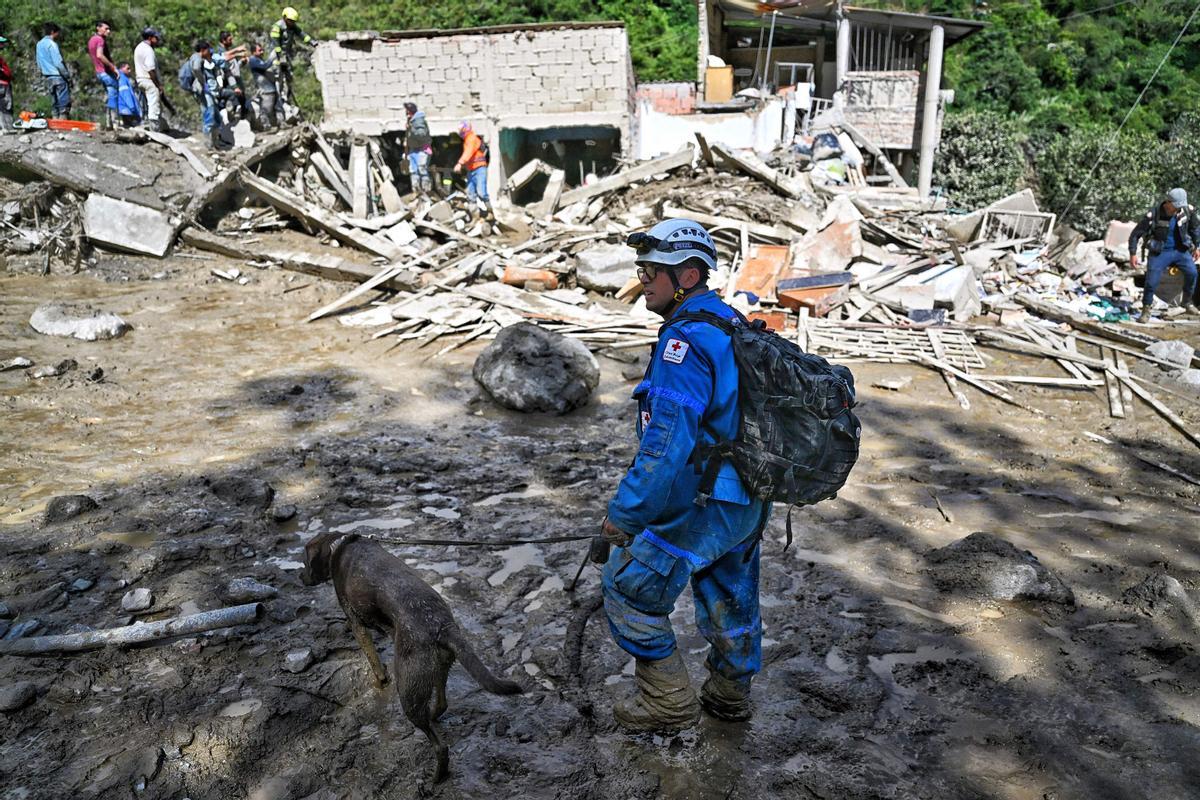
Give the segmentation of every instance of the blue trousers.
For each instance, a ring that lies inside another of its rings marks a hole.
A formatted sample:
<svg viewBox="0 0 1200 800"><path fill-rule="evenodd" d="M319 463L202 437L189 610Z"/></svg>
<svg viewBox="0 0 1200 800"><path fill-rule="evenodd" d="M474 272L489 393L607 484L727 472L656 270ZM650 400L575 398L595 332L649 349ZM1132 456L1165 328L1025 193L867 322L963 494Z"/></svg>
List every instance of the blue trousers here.
<svg viewBox="0 0 1200 800"><path fill-rule="evenodd" d="M215 96L208 91L194 94L201 108L202 128L204 133L209 133L217 127L217 102Z"/></svg>
<svg viewBox="0 0 1200 800"><path fill-rule="evenodd" d="M670 656L677 644L669 617L680 594L690 581L695 602L697 628L711 646L707 665L730 680L745 681L761 670L762 626L759 607L759 545L753 536L765 522L766 510L758 501L744 506L712 500L696 512L683 530L642 531L627 548L614 549L603 570L602 583L605 611L614 640L622 649L641 660L657 660Z"/></svg>
<svg viewBox="0 0 1200 800"><path fill-rule="evenodd" d="M1190 252L1179 251L1172 247L1150 257L1147 263L1143 300L1143 306L1148 309L1153 301L1154 293L1167 269L1176 264L1184 273L1183 304L1194 303L1194 296L1197 284L1197 266Z"/></svg>
<svg viewBox="0 0 1200 800"><path fill-rule="evenodd" d="M490 202L487 189L487 166L483 166L470 171L467 177L467 192L469 200L478 198L482 203L487 204Z"/></svg>
<svg viewBox="0 0 1200 800"><path fill-rule="evenodd" d="M57 77L47 77L46 81L52 105L52 118L65 118L69 114L71 106L71 98L69 86L64 79Z"/></svg>
<svg viewBox="0 0 1200 800"><path fill-rule="evenodd" d="M116 78L106 73L97 73L97 80L104 86L106 93L106 107L113 110L117 109L118 87L118 82Z"/></svg>

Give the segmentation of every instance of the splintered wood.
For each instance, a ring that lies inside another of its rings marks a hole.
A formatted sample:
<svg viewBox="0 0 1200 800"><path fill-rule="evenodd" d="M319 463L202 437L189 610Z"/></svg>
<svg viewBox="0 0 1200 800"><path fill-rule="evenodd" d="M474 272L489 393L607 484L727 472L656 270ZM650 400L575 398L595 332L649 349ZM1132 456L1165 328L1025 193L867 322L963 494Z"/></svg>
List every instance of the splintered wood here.
<svg viewBox="0 0 1200 800"><path fill-rule="evenodd" d="M836 323L813 318L808 325L808 339L810 352L840 360L892 362L912 362L920 356L943 361L963 370L983 369L985 364L970 334L957 328L937 331L938 347L925 329L900 328L871 324Z"/></svg>

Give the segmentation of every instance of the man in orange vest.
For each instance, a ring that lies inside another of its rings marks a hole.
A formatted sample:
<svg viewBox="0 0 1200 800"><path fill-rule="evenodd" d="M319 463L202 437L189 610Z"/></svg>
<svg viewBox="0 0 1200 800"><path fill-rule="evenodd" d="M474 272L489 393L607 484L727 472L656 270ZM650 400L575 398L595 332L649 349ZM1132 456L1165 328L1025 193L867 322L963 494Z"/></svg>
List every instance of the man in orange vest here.
<svg viewBox="0 0 1200 800"><path fill-rule="evenodd" d="M463 121L459 127L459 134L463 142L462 155L454 167L455 173L467 172L467 193L470 200L476 201L484 212L489 211L490 203L487 190L487 178L488 156L487 149L480 137L469 122Z"/></svg>

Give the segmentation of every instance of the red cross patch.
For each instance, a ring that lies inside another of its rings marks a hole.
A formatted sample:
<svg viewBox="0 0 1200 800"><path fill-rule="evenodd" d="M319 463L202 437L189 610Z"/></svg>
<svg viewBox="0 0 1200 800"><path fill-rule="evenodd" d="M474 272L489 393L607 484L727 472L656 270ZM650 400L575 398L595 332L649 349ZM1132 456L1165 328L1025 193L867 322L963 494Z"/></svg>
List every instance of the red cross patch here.
<svg viewBox="0 0 1200 800"><path fill-rule="evenodd" d="M644 430L649 427L651 420L651 415L649 411L641 411L640 413L642 428Z"/></svg>
<svg viewBox="0 0 1200 800"><path fill-rule="evenodd" d="M668 362L677 364L682 363L688 351L689 343L681 340L673 338L669 339L663 351L663 360Z"/></svg>

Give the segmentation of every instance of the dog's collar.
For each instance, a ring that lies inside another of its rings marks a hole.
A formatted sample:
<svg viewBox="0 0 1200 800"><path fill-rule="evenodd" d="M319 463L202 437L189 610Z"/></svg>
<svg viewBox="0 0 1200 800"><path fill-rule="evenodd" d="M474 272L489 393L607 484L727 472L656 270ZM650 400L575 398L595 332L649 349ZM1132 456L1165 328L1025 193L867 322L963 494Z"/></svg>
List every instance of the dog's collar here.
<svg viewBox="0 0 1200 800"><path fill-rule="evenodd" d="M338 535L330 545L330 558L331 562L334 557L337 553L351 538L356 536L353 532L346 532Z"/></svg>

